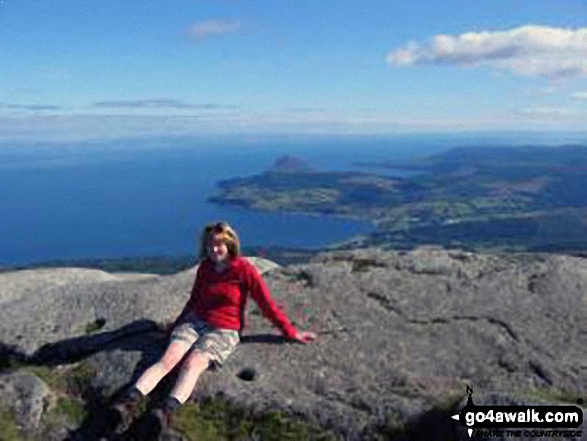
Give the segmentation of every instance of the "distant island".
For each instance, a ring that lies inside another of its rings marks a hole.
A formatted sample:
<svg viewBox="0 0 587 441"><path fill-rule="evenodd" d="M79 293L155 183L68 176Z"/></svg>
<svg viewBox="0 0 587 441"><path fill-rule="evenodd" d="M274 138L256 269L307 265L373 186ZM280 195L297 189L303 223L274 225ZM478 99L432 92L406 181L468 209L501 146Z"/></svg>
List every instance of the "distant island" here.
<svg viewBox="0 0 587 441"><path fill-rule="evenodd" d="M434 244L477 251L488 250L513 251L553 251L574 254L587 251L587 146L563 146L557 147L526 146L522 147L491 147L457 148L407 164L383 163L358 163L357 167L401 168L422 172L409 177L391 177L368 172L354 171L337 172L317 170L301 158L286 156L278 159L272 168L259 175L219 181L220 193L208 201L268 211L284 211L334 215L370 220L376 223L378 230L368 235L352 238L338 246L344 248L368 246L407 249L423 244Z"/></svg>
<svg viewBox="0 0 587 441"><path fill-rule="evenodd" d="M276 172L281 172L286 173L290 172L297 173L314 172L316 168L312 167L306 160L296 157L287 155L279 158L275 163L271 170L271 171Z"/></svg>

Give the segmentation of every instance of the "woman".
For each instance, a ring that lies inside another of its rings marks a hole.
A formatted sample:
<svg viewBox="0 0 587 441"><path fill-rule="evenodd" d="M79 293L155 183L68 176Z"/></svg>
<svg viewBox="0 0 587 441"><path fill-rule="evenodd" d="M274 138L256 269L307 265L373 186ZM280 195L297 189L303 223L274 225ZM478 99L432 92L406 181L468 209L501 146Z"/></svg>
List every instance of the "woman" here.
<svg viewBox="0 0 587 441"><path fill-rule="evenodd" d="M168 374L189 351L182 364L177 383L167 398L144 417L138 426L138 439L155 439L163 427L169 425L172 413L189 398L201 373L213 365L220 367L239 342L239 337L244 325L244 312L249 292L266 317L279 327L287 339L303 343L315 340L317 336L312 332L300 332L290 323L285 314L276 307L261 276L250 262L240 255L240 243L237 233L224 221L205 227L200 240L200 263L190 297L182 312L174 322L169 345L161 359L145 371L132 387L128 389L112 408L111 424L115 426L126 425L136 411L136 404L139 398L150 393L164 376Z"/></svg>

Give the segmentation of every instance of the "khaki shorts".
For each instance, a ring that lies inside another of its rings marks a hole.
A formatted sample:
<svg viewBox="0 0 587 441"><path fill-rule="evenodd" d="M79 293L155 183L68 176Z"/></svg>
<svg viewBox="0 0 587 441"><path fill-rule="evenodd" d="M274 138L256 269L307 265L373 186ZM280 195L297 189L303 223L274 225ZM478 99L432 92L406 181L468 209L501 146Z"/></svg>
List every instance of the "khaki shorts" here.
<svg viewBox="0 0 587 441"><path fill-rule="evenodd" d="M183 341L191 345L191 350L203 352L210 355L214 364L220 369L228 356L233 352L240 340L238 331L229 329L216 328L208 326L201 318L192 313L188 313L176 326L172 332L170 337L170 341L178 340Z"/></svg>

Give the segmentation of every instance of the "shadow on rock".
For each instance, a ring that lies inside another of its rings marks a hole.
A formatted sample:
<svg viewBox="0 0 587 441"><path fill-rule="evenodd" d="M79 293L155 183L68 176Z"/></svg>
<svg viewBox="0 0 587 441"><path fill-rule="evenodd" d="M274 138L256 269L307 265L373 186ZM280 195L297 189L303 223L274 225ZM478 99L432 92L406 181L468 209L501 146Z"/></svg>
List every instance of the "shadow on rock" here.
<svg viewBox="0 0 587 441"><path fill-rule="evenodd" d="M152 343L144 338L146 334L152 333L163 334L161 328L156 322L146 319L141 319L126 325L116 330L72 338L53 343L46 344L40 348L30 357L29 361L33 364L39 365L54 366L67 363L73 363L101 351L114 349L133 350L141 350L140 340L144 340L144 347ZM141 336L143 339L134 339L135 336Z"/></svg>
<svg viewBox="0 0 587 441"><path fill-rule="evenodd" d="M392 425L374 425L365 430L362 434L361 439L372 439L396 441L465 441L470 439L466 432L465 428L459 425L459 423L451 419L451 415L457 412L450 412L446 410L434 408L401 424L401 429Z"/></svg>
<svg viewBox="0 0 587 441"><path fill-rule="evenodd" d="M451 419L451 415L457 412L449 412L445 410L437 409L433 409L426 412L409 422L408 435L407 439L411 441L458 441L470 439L466 433L465 429L456 422Z"/></svg>
<svg viewBox="0 0 587 441"><path fill-rule="evenodd" d="M21 365L26 363L27 359L26 355L19 351L15 345L8 345L4 343L0 342L0 372L10 369L11 367Z"/></svg>
<svg viewBox="0 0 587 441"><path fill-rule="evenodd" d="M153 320L141 319L126 325L116 330L91 334L67 339L58 342L45 344L29 357L15 346L7 345L0 342L0 372L6 372L26 366L44 366L51 367L76 363L99 352L118 350L133 352L140 352L140 358L131 375L128 383L113 393L112 399L116 399L128 386L136 381L144 369L157 361L165 348L166 334L163 328ZM103 429L109 425L107 410L111 402L105 395L102 388L95 388L92 381L96 372L82 372L78 369L70 378L66 378L67 393L82 398L84 405L84 412L86 416L78 429L70 433L67 439L76 440L102 439L105 434ZM169 388L168 381L163 382L159 390Z"/></svg>
<svg viewBox="0 0 587 441"><path fill-rule="evenodd" d="M81 396L85 405L84 409L86 416L79 427L70 433L67 440L92 440L115 439L112 434L108 433L112 420L110 405L131 385L135 383L145 370L160 359L168 343L168 334L162 325L147 319L140 319L115 330L86 335L46 344L38 349L33 355L28 357L15 347L0 343L0 372L26 365L54 367L78 362L97 353L118 350L133 352L139 351L141 355L127 383L113 393L111 397L106 397L103 390L93 386L91 379L76 387L76 395ZM181 362L166 376L149 395L149 402L145 406L149 408L169 393L176 381ZM241 336L241 344L255 343L282 344L290 342L282 336L267 334ZM210 370L217 370L212 363Z"/></svg>
<svg viewBox="0 0 587 441"><path fill-rule="evenodd" d="M252 335L242 336L240 340L240 344L257 343L278 344L291 343L287 339L283 337L278 335L264 334L260 334L256 335Z"/></svg>

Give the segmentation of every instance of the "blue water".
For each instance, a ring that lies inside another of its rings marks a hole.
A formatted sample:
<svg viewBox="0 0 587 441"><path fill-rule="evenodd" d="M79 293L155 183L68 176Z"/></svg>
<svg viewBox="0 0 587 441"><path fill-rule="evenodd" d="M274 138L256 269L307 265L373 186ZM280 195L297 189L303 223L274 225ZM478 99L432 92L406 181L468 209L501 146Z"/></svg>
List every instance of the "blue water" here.
<svg viewBox="0 0 587 441"><path fill-rule="evenodd" d="M126 256L175 255L195 252L197 234L206 222L223 219L229 221L239 232L244 246L273 246L308 248L319 248L374 229L374 224L326 216L262 212L207 203L206 198L217 193L216 182L222 179L256 174L269 168L280 155L288 154L303 157L316 167L326 170L362 170L352 164L356 161L402 160L444 150L450 141L434 142L429 140L353 138L287 141L269 140L254 143L236 140L123 140L115 142L20 145L0 145L0 264L18 264L67 259L112 258ZM370 170L374 172L400 175L406 171Z"/></svg>

